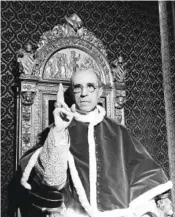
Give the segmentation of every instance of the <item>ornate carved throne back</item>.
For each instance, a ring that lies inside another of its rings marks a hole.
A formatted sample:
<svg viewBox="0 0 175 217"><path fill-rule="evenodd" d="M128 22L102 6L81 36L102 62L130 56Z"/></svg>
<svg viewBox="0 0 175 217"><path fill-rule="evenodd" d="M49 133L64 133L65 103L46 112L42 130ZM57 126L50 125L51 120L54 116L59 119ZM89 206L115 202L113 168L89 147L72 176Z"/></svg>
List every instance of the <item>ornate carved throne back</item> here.
<svg viewBox="0 0 175 217"><path fill-rule="evenodd" d="M123 108L115 108L116 101L115 98L117 93L116 86L113 82L113 78L110 66L107 59L106 51L101 41L95 37L95 35L82 26L82 22L76 14L74 14L70 17L65 17L66 23L62 25L58 25L53 28L53 30L46 32L42 35L38 44L38 48L34 51L30 45L27 45L25 50L20 50L18 54L18 61L20 65L20 91L18 99L18 103L19 107L18 112L18 139L18 151L17 162L21 155L36 144L37 134L39 133L50 124L53 120L52 112L54 108L54 100L55 102L59 83L61 82L65 90L65 98L69 106L72 104L71 92L69 92L70 78L77 68L86 68L93 67L94 69L99 75L104 85L104 89L100 104L106 108L107 115L118 120L120 122L124 123Z"/></svg>

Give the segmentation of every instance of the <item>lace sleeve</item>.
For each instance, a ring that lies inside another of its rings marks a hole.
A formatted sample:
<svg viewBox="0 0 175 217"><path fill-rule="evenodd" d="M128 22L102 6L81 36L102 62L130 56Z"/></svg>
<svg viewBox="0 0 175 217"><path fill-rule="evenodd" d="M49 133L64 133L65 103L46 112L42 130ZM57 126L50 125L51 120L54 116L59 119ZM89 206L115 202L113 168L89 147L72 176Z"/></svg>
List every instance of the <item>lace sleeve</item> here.
<svg viewBox="0 0 175 217"><path fill-rule="evenodd" d="M69 146L69 137L68 132L67 130L62 133L55 139L54 133L52 127L45 142L43 147L36 164L35 167L37 172L45 184L49 185L50 186L59 186L59 190L60 189L65 185L67 177L67 165Z"/></svg>

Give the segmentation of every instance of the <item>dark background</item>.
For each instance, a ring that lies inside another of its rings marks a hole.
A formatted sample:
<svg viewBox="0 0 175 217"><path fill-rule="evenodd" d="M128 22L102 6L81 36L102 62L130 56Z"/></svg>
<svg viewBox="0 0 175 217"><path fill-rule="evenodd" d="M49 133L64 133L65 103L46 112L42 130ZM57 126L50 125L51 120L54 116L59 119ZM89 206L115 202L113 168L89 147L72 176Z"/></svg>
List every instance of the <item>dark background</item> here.
<svg viewBox="0 0 175 217"><path fill-rule="evenodd" d="M83 21L86 28L94 33L104 44L107 50L109 62L115 60L120 53L127 64L126 68L128 72L127 79L127 100L125 108L125 119L126 125L132 134L137 137L148 150L153 157L162 167L169 177L168 153L165 114L163 83L160 36L158 2L124 2L120 1L96 2L84 2L48 1L42 2L36 1L2 1L1 4L1 69L2 74L1 79L1 91L2 95L1 102L1 129L2 133L1 160L1 168L2 217L7 217L6 213L8 201L7 196L7 186L13 175L15 170L15 152L16 148L15 139L15 109L14 74L12 73L14 66L13 62L16 58L16 52L28 42L35 46L43 32L50 30L56 25L65 23L64 16L76 13Z"/></svg>

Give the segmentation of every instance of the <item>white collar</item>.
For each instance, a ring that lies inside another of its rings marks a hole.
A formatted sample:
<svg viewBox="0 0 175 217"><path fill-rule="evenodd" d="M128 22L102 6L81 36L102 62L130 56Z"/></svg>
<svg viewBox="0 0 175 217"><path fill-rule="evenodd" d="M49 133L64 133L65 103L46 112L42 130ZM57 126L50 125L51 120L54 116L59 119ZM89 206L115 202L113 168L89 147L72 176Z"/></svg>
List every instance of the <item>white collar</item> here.
<svg viewBox="0 0 175 217"><path fill-rule="evenodd" d="M106 113L104 108L98 105L97 105L95 109L92 111L86 114L81 114L77 112L75 112L74 116L75 120L83 122L92 123L93 123L93 125L102 121Z"/></svg>

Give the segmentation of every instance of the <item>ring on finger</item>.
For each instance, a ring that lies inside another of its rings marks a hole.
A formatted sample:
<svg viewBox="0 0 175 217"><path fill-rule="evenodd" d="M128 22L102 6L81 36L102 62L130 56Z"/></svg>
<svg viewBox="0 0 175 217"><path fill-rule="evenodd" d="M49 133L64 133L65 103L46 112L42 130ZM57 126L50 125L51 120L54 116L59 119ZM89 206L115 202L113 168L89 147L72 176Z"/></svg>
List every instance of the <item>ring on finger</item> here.
<svg viewBox="0 0 175 217"><path fill-rule="evenodd" d="M54 105L55 108L61 108L61 106L62 108L61 103L55 102Z"/></svg>

